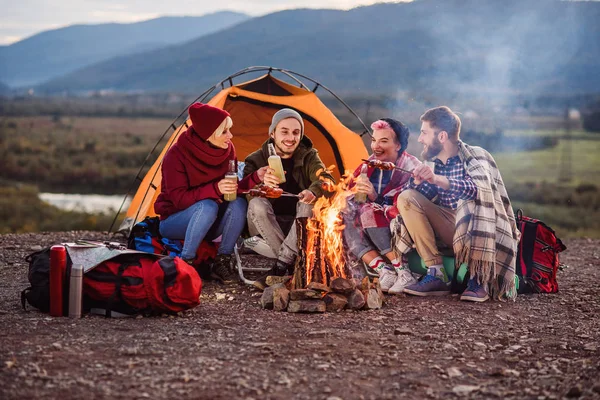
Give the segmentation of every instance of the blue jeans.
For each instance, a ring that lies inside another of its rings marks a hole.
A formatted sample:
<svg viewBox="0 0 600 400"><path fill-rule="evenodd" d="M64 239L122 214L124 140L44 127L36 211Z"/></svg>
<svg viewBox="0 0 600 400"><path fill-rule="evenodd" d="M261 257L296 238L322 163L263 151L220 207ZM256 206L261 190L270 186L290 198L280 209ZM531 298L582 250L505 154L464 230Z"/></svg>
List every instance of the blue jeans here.
<svg viewBox="0 0 600 400"><path fill-rule="evenodd" d="M218 254L232 254L236 243L246 223L247 201L239 196L235 201L219 203L211 199L201 200L184 210L171 215L160 223L160 234L164 237L184 240L184 246L180 257L187 260L196 258L196 252L203 239L212 240L222 235L221 243L218 250Z"/></svg>

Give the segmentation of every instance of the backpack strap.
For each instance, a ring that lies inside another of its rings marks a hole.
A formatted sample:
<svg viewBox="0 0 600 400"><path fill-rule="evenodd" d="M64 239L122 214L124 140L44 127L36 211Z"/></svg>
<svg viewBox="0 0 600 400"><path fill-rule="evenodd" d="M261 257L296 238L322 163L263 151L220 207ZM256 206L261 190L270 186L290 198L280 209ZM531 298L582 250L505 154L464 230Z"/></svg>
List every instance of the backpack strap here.
<svg viewBox="0 0 600 400"><path fill-rule="evenodd" d="M105 310L105 317L110 319L113 306L115 304L115 300L118 300L120 302L124 302L122 295L121 288L123 280L123 274L128 267L136 265L141 267L141 263L134 261L127 261L120 264L117 272L117 276L115 282L115 290L109 299L107 300Z"/></svg>

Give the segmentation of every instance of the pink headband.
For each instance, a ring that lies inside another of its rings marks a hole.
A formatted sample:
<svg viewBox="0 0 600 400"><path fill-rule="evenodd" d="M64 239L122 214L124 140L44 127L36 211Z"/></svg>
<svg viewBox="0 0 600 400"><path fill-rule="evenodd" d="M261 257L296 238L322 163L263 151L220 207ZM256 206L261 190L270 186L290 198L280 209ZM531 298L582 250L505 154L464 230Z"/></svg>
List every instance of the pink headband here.
<svg viewBox="0 0 600 400"><path fill-rule="evenodd" d="M389 123L385 121L381 120L378 120L374 122L370 126L372 130L378 130L389 129L393 131L393 129Z"/></svg>

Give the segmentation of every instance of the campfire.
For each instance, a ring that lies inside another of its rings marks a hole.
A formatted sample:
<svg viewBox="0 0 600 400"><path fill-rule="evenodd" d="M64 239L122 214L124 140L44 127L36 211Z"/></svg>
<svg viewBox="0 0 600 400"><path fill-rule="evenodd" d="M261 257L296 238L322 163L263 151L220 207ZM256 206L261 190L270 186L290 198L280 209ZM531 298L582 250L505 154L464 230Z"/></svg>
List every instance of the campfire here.
<svg viewBox="0 0 600 400"><path fill-rule="evenodd" d="M356 309L374 309L381 308L383 297L376 278L372 283L367 276L358 281L353 278L349 257L346 252L342 233L345 227L342 213L347 210L349 197L354 193L348 188L354 177L347 171L336 186L329 180L321 177L323 189L330 192L330 196L320 197L314 205L312 218L297 218L298 247L299 251L293 277L271 277L267 280L268 288L264 291L261 301L263 308L292 312L313 312L340 311L345 308ZM321 170L316 173L321 176Z"/></svg>

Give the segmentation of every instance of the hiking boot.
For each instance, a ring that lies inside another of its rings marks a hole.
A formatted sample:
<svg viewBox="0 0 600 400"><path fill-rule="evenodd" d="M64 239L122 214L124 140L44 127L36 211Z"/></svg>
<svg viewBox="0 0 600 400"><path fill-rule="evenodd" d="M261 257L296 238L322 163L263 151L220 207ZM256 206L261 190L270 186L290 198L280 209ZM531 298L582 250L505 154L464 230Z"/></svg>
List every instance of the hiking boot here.
<svg viewBox="0 0 600 400"><path fill-rule="evenodd" d="M412 274L408 268L408 267L399 270L397 275L398 275L396 281L392 287L388 291L389 294L398 294L402 293L406 287L417 283L417 281Z"/></svg>
<svg viewBox="0 0 600 400"><path fill-rule="evenodd" d="M244 240L242 244L244 250L247 249L252 251L257 254L273 259L278 258L271 248L267 243L266 240L259 236L254 236Z"/></svg>
<svg viewBox="0 0 600 400"><path fill-rule="evenodd" d="M466 290L465 290L459 299L465 301L480 302L486 302L489 298L485 285L480 284L477 278L473 278L469 280Z"/></svg>
<svg viewBox="0 0 600 400"><path fill-rule="evenodd" d="M237 274L233 271L232 264L232 255L218 254L215 258L212 264L211 269L211 276L213 279L221 281L223 283L228 283L237 280Z"/></svg>
<svg viewBox="0 0 600 400"><path fill-rule="evenodd" d="M385 265L379 273L379 282L382 292L387 292L395 284L397 277L396 273L392 267Z"/></svg>
<svg viewBox="0 0 600 400"><path fill-rule="evenodd" d="M449 285L437 276L428 274L422 280L417 283L408 286L404 288L404 293L419 296L439 296L446 295L450 293Z"/></svg>
<svg viewBox="0 0 600 400"><path fill-rule="evenodd" d="M253 286L254 286L260 290L264 290L267 287L266 282L268 276L279 276L292 275L293 273L294 266L279 260L277 260L276 264L268 271L264 274L259 277L253 282Z"/></svg>

